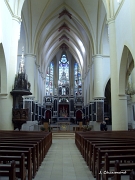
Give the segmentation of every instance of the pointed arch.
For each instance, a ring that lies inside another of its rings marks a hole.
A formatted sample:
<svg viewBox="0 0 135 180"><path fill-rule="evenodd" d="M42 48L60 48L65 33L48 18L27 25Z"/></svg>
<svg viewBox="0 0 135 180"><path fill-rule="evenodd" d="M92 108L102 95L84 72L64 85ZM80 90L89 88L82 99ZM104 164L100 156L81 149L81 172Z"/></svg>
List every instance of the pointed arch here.
<svg viewBox="0 0 135 180"><path fill-rule="evenodd" d="M0 94L6 95L7 93L7 71L6 64L5 55L2 43L0 43Z"/></svg>
<svg viewBox="0 0 135 180"><path fill-rule="evenodd" d="M129 76L134 67L134 62L133 57L130 50L129 49L125 44L123 50L123 52L122 53L120 65L119 78L119 94L125 94L126 83L127 83Z"/></svg>

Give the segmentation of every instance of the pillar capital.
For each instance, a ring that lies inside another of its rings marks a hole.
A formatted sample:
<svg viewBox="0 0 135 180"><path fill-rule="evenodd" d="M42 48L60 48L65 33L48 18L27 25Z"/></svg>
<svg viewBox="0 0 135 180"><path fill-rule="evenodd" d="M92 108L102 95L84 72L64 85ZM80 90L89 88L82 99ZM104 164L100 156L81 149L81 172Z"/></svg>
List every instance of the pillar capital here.
<svg viewBox="0 0 135 180"><path fill-rule="evenodd" d="M119 94L119 100L126 100L127 102L127 95L125 94Z"/></svg>
<svg viewBox="0 0 135 180"><path fill-rule="evenodd" d="M36 60L36 55L31 53L25 53L25 56L26 58L29 57L33 58L33 60Z"/></svg>
<svg viewBox="0 0 135 180"><path fill-rule="evenodd" d="M13 20L19 23L19 25L22 21L22 19L18 16L13 14L12 16L12 20Z"/></svg>
<svg viewBox="0 0 135 180"><path fill-rule="evenodd" d="M93 59L98 58L103 58L103 55L101 54L96 54L92 56Z"/></svg>
<svg viewBox="0 0 135 180"><path fill-rule="evenodd" d="M115 23L115 19L116 18L112 17L107 20L107 24L109 25L113 23Z"/></svg>

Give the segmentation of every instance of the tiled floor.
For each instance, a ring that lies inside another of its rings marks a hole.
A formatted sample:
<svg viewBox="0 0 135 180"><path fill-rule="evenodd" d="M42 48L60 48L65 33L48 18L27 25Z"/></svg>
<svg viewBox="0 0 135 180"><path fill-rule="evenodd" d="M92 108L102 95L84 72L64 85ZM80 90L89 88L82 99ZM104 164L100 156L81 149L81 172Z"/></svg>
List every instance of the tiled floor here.
<svg viewBox="0 0 135 180"><path fill-rule="evenodd" d="M52 145L47 154L40 168L37 173L36 178L35 176L34 180L95 180L92 175L80 153L77 148L75 144L74 139L53 139L53 141Z"/></svg>

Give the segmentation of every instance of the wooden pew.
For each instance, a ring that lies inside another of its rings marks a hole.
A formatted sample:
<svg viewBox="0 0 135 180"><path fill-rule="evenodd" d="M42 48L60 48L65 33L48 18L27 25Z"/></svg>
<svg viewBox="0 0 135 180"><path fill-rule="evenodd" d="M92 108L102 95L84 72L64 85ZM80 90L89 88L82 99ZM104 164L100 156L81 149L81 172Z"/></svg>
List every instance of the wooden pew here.
<svg viewBox="0 0 135 180"><path fill-rule="evenodd" d="M16 163L16 169L17 167L15 174L16 172L16 177L21 179L22 180L26 180L26 175L27 171L26 173L25 162L25 156L23 152L21 155L22 156L0 156L0 162L1 162L0 165L1 167L2 163L1 165L2 161L4 164L4 162L8 162L8 164L14 160ZM19 170L20 171L17 170L18 168Z"/></svg>
<svg viewBox="0 0 135 180"><path fill-rule="evenodd" d="M31 173L33 169L33 177L34 177L36 172L41 164L46 154L52 143L52 133L40 132L36 132L20 131L22 132L16 131L0 131L0 146L1 150L0 154L1 156L2 150L6 149L6 153L8 149L9 150L19 151L23 152L30 148L32 157L31 156L32 162L27 165L28 172L28 179L31 179L32 177ZM11 155L11 156L16 154L12 153L14 154L7 153Z"/></svg>
<svg viewBox="0 0 135 180"><path fill-rule="evenodd" d="M12 144L13 142L20 143L35 143L33 142L37 143L39 147L37 147L36 151L37 153L36 152L37 158L37 167L39 167L39 166L43 160L45 156L45 155L50 147L52 142L52 137L51 133L45 133L44 135L44 133L35 137L35 133L32 133L32 138L31 136L29 137L24 137L24 133L19 133L19 136L20 137L16 136L14 137L13 135L18 134L18 133L13 133L14 134L7 132L4 134L6 134L5 137L0 138L0 142L6 142L4 141L9 142L10 140ZM10 134L12 134L12 136L10 138L9 135ZM40 134L39 131L38 134ZM31 135L31 133L29 134Z"/></svg>
<svg viewBox="0 0 135 180"><path fill-rule="evenodd" d="M39 146L39 144L37 142L33 143L30 141L14 141L12 138L12 141L8 140L9 141L5 141L1 142L3 141L0 142L0 146L12 146L12 147L16 146L20 147L20 149L24 147L27 148L31 148L32 156L32 158L33 168L35 172L38 170L40 162L39 163L40 159ZM34 177L34 174L33 175Z"/></svg>
<svg viewBox="0 0 135 180"><path fill-rule="evenodd" d="M0 145L0 150L15 150L24 151L22 150L26 151L30 149L31 149L31 151L32 155L31 153L32 161L32 170L33 174L32 172L33 176L34 177L35 177L36 171L36 164L35 153L34 148L33 148L29 146L25 147L27 146L23 147L25 146L18 146L20 145L16 146L18 145L15 146L15 144L10 145L4 146Z"/></svg>
<svg viewBox="0 0 135 180"><path fill-rule="evenodd" d="M116 155L114 156L123 155L135 155L135 149L119 149L113 150L115 149L109 150L105 149L107 150L100 150L100 148L98 148L98 157L96 167L92 170L96 170L93 172L92 172L95 178L96 177L98 179L100 179L101 175L100 172L102 167L102 163L101 165L102 160L105 155L105 153L108 153L109 156L113 155L112 156Z"/></svg>
<svg viewBox="0 0 135 180"><path fill-rule="evenodd" d="M118 143L119 145L120 146L125 145L125 147L126 149L128 144L129 148L130 148L131 145L135 145L135 140L134 138L135 132L133 133L126 131L104 132L106 133L102 132L104 133L97 131L99 132L91 132L87 133L79 132L75 132L75 141L76 145L78 148L80 152L86 161L86 162L89 166L89 161L91 164L90 153L91 152L93 152L90 149L90 142L92 147L93 144L91 143L91 139L98 141L99 144L101 140L102 138L102 143L105 141L104 144L106 143L105 148L105 150L108 145L107 142L108 139L108 141L110 140L112 144L114 140L116 147L116 151L119 150ZM129 152L128 153L126 151L124 152L121 153L126 156ZM132 150L132 153L134 153L134 150ZM94 156L95 158L96 156L96 152ZM102 144L101 144L99 145L102 146L104 145ZM103 165L102 163L99 165ZM100 169L102 166L99 167L99 168ZM95 174L95 170L93 170L94 172ZM104 156L103 154L102 157ZM95 163L94 166L95 168ZM109 141L108 143L110 143ZM123 151L123 149L121 150ZM93 162L95 162L94 160ZM109 155L110 157L110 154ZM98 163L97 164L98 166Z"/></svg>
<svg viewBox="0 0 135 180"><path fill-rule="evenodd" d="M9 180L16 180L16 164L14 160L10 163L12 164L0 164L0 177L4 177L2 176L6 177L4 176L9 177Z"/></svg>
<svg viewBox="0 0 135 180"><path fill-rule="evenodd" d="M96 134L92 132L92 134L88 133L84 134L83 132L83 134L81 133L78 139L79 139L79 143L78 141L77 146L82 155L84 156L84 153L85 143L89 138L89 141L92 137L93 141L95 138L95 140L99 139L97 140L102 140L107 139L105 140L109 139L107 140L113 139L114 141L117 140L121 140L123 139L125 141L127 140L128 142L129 138L121 138L119 137L118 139L117 134L116 132L116 134L112 133L112 135L110 132L99 132L97 133L96 131ZM100 135L98 134L100 133ZM111 136L113 137L110 137ZM133 140L134 142L134 139Z"/></svg>
<svg viewBox="0 0 135 180"><path fill-rule="evenodd" d="M102 179L105 180L109 180L107 179L115 175L112 173L112 174L110 173L110 174L106 172L112 172L115 171L115 163L116 159L119 161L124 163L126 160L126 162L130 161L131 162L135 162L135 155L113 155L109 156L108 153L105 153L104 161L103 163L103 167L101 171L100 169L100 171L102 175Z"/></svg>
<svg viewBox="0 0 135 180"><path fill-rule="evenodd" d="M14 150L0 150L0 156L21 156L22 153L24 153L26 158L25 159L26 164L26 168L28 172L28 180L32 180L32 168L31 153L31 149L27 150L28 151L24 150L20 150L22 151L16 150L12 151Z"/></svg>
<svg viewBox="0 0 135 180"><path fill-rule="evenodd" d="M124 144L119 145L121 144L117 145L119 144L115 145L117 144L112 145L111 143L109 144L110 143L106 144L106 146L102 144L102 146L98 146L94 145L93 150L93 154L91 160L91 169L94 176L95 176L95 168L96 166L98 170L99 169L101 168L101 164L102 158L98 157L97 153L99 148L101 149L99 150L106 150L104 151L108 152L108 150L122 150L127 148L127 146L127 144L123 145ZM135 145L129 144L128 145L129 147L128 148L133 149L135 149ZM96 164L97 161L97 166Z"/></svg>
<svg viewBox="0 0 135 180"><path fill-rule="evenodd" d="M7 137L7 135L5 132L6 136L4 137L0 137L0 142L3 141L1 142L13 139L15 141L24 141L22 140L27 141L31 141L32 143L35 142L39 143L39 157L40 155L39 159L40 158L39 162L41 166L41 163L43 160L47 152L51 145L52 141L50 138L50 135L52 134L45 134L45 135L41 133L42 135L39 136L38 134L36 137L34 133L32 136L28 136L27 139L24 135L24 134L19 133L19 137L17 133L16 136L12 136L15 134L12 135L12 133L10 138L9 136L9 132Z"/></svg>
<svg viewBox="0 0 135 180"><path fill-rule="evenodd" d="M120 141L109 139L111 140L107 140L103 139L105 140L91 140L89 141L88 139L88 145L86 153L86 161L89 166L89 162L88 162L90 157L92 156L93 151L93 147L96 146L107 146L108 144L113 145L123 145L127 144L134 145L135 143L135 141L131 142L133 141L129 142L131 141L128 142L121 140L122 141L118 140Z"/></svg>
<svg viewBox="0 0 135 180"><path fill-rule="evenodd" d="M43 132L36 131L38 132L33 131L35 132L22 131L18 132L19 131L0 131L0 139L9 139L14 138L18 139L25 138L26 140L26 137L30 139L32 138L33 140L38 139L42 140L41 145L43 149L43 155L44 157L50 147L52 143L52 134L51 132L47 133Z"/></svg>
<svg viewBox="0 0 135 180"><path fill-rule="evenodd" d="M96 159L92 159L92 154L94 157L95 158L96 158L95 153L96 155L96 148L100 147L101 146L106 146L105 148L109 146L115 146L120 145L118 146L131 145L135 145L135 142L133 141L134 142L130 141L132 142L128 141L130 142L124 142L122 139L121 141L119 140L117 141L116 139L115 141L111 139L112 140L107 140L103 139L105 140L100 140L94 141L96 140L92 141L87 141L89 142L89 146L87 150L86 158L86 162L90 169L91 170L92 170L91 165L93 161L96 161Z"/></svg>
<svg viewBox="0 0 135 180"><path fill-rule="evenodd" d="M130 178L128 179L132 180L135 180L135 171L133 169L130 174Z"/></svg>
<svg viewBox="0 0 135 180"><path fill-rule="evenodd" d="M117 180L121 180L121 176L124 175L130 175L130 174L133 168L134 170L135 168L135 163L118 163L120 162L116 160L115 165L115 172L116 172L114 175L114 179ZM124 172L125 170L125 173L116 173L118 172Z"/></svg>

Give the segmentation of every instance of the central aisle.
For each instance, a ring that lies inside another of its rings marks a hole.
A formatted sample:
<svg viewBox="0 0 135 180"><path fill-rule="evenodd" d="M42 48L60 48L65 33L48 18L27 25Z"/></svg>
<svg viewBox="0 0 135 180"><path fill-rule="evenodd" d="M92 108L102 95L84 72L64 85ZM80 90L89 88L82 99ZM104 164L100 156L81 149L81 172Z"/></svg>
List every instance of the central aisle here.
<svg viewBox="0 0 135 180"><path fill-rule="evenodd" d="M94 180L94 179L83 158L82 157L75 144L75 140L66 138L64 139L60 139L54 138L53 141L52 145L47 154L34 180Z"/></svg>

